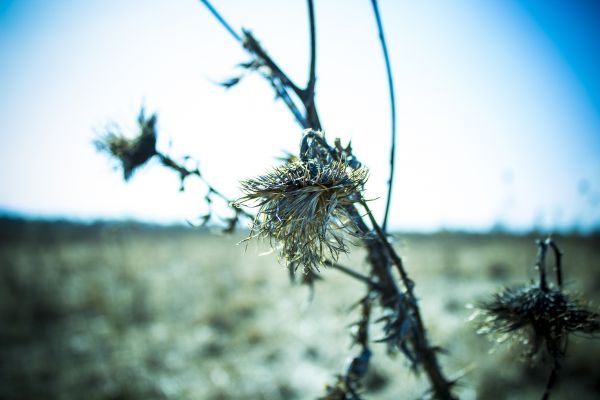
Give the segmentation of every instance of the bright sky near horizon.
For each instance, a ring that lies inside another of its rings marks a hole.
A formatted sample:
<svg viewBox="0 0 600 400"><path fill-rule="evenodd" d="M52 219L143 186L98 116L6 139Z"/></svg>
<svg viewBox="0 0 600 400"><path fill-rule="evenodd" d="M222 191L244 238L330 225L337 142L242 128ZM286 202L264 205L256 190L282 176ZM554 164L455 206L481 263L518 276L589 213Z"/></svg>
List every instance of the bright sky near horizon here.
<svg viewBox="0 0 600 400"><path fill-rule="evenodd" d="M142 104L159 114L159 148L175 156L188 154L200 160L200 167L207 179L233 199L238 195L238 181L266 171L284 151L296 152L301 130L265 81L251 74L229 91L214 84L240 72L234 66L249 57L197 0L88 0L0 0L0 211L47 217L94 218L134 218L162 222L191 220L204 212L203 187L190 184L188 192L178 193L178 178L154 163L137 172L127 185L111 167L115 165L90 144L109 122L116 122L128 133ZM499 225L514 229L588 229L600 227L600 3L591 0L399 1L379 0L395 80L398 117L397 172L390 218L392 227L403 229L486 229ZM317 102L328 137L352 141L356 155L372 170L367 192L378 214L382 214L389 159L389 107L384 64L369 0L351 1L316 1L318 53L317 62ZM299 85L305 82L308 71L308 27L305 1L253 1L213 0L213 4L236 29L249 28L280 65Z"/></svg>

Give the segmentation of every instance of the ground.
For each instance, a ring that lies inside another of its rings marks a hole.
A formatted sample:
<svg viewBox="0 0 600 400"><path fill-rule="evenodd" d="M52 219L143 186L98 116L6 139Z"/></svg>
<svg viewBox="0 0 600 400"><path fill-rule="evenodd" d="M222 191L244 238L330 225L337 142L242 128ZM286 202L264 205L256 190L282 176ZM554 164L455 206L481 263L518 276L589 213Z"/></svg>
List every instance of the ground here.
<svg viewBox="0 0 600 400"><path fill-rule="evenodd" d="M349 325L358 317L349 307L364 294L364 285L334 270L323 270L313 298L306 287L291 285L285 268L264 244L235 245L244 237L243 231L231 236L203 230L178 227L155 227L131 223L79 225L64 223L26 222L3 219L0 224L0 399L316 399L357 349L350 347ZM470 306L508 285L529 282L537 276L533 268L536 251L533 235L437 233L432 235L396 234L393 241L414 281L431 341L445 349L441 359L446 374L459 380L458 391L462 399L539 399L548 373L547 366L520 361L521 346L496 343L477 333ZM596 399L600 397L599 340L573 336L568 352L553 399ZM597 306L600 296L600 236L554 237L565 252L565 277L567 290ZM419 398L428 390L425 379L411 372L402 356L388 357L383 344L373 344L375 355L366 384L365 399ZM350 256L340 258L340 263L366 273L365 252L356 247ZM371 329L373 340L381 336L378 324Z"/></svg>

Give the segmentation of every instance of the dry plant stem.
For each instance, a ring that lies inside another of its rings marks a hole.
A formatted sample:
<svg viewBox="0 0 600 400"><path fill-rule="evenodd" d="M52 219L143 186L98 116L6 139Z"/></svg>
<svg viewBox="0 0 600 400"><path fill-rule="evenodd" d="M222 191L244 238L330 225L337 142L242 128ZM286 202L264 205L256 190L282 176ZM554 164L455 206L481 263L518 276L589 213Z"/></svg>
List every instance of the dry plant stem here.
<svg viewBox="0 0 600 400"><path fill-rule="evenodd" d="M362 199L361 204L365 209L373 227L380 241L383 245L387 253L396 267L404 285L411 309L415 318L418 335L414 336L414 345L417 352L422 358L421 362L431 384L433 393L437 399L457 399L451 392L452 383L446 379L439 364L435 350L429 345L426 330L421 317L420 312L414 292L414 282L408 277L401 258L395 251L387 239L384 232L378 224L365 201Z"/></svg>
<svg viewBox="0 0 600 400"><path fill-rule="evenodd" d="M548 289L548 285L546 275L546 257L549 249L553 251L555 259L555 265L554 269L556 278L556 282L559 289L562 289L562 252L551 238L537 241L538 248L538 252L536 266L540 274L540 289L547 291Z"/></svg>
<svg viewBox="0 0 600 400"><path fill-rule="evenodd" d="M349 366L345 376L346 386L354 398L361 398L355 391L355 386L360 385L360 380L367 374L369 367L372 354L369 344L369 328L371 321L371 295L370 290L360 302L361 308L361 318L356 324L358 328L354 338L354 343L360 345L361 349L359 355L354 358Z"/></svg>
<svg viewBox="0 0 600 400"><path fill-rule="evenodd" d="M391 125L390 167L388 182L388 187L385 211L381 227L384 232L387 232L387 225L391 201L392 192L395 167L396 137L396 112L394 88L390 61L381 19L377 2L377 0L372 0L372 5L377 25L379 37L385 62L390 99Z"/></svg>
<svg viewBox="0 0 600 400"><path fill-rule="evenodd" d="M538 251L536 267L538 270L540 275L540 279L539 286L542 291L547 291L548 287L546 277L546 255L548 247L546 241L538 241Z"/></svg>
<svg viewBox="0 0 600 400"><path fill-rule="evenodd" d="M299 124L305 129L310 128L310 125L290 96L287 89L291 89L299 97L302 92L287 76L272 59L248 30L243 30L244 38L243 43L243 47L269 69L270 73L266 78L270 82L278 97L282 99Z"/></svg>
<svg viewBox="0 0 600 400"><path fill-rule="evenodd" d="M221 24L238 42L242 42L242 39L237 33L224 19L211 4L209 1L205 0L199 0L200 2L204 4L207 8L213 15Z"/></svg>
<svg viewBox="0 0 600 400"><path fill-rule="evenodd" d="M370 287L378 290L382 288L379 284L368 277L361 274L349 268L337 263L333 262L329 260L325 260L323 264L328 267L338 270L343 273L356 279L366 284Z"/></svg>
<svg viewBox="0 0 600 400"><path fill-rule="evenodd" d="M545 390L542 396L542 400L548 400L550 396L551 391L555 384L557 380L560 368L560 363L556 361L554 363L551 371L546 385Z"/></svg>
<svg viewBox="0 0 600 400"><path fill-rule="evenodd" d="M382 243L379 239L371 234L371 231L362 218L358 210L353 205L345 208L363 236L363 240L368 254L367 258L372 268L373 275L376 276L379 284L381 297L380 302L383 307L386 307L393 303L400 293L393 275L389 267L389 261Z"/></svg>
<svg viewBox="0 0 600 400"><path fill-rule="evenodd" d="M305 89L298 87L282 70L267 53L249 31L244 30L244 47L250 52L261 60L271 71L272 76L283 85L277 91L278 95L282 98L301 126L305 129L321 130L322 128L316 107L314 97L316 81L316 26L313 0L307 0L309 18L310 36L310 62L308 83ZM300 100L304 106L305 112L303 118L298 116L303 114L298 110L286 89L290 89Z"/></svg>
<svg viewBox="0 0 600 400"><path fill-rule="evenodd" d="M249 31L242 29L243 35L243 39L238 35L212 5L208 0L200 0L235 39L243 44L244 48L261 61L270 71L270 80L273 87L277 94L284 102L296 119L299 124L305 129L311 128L317 130L322 129L315 104L314 97L314 92L316 81L316 27L313 0L307 0L309 15L310 37L310 62L309 77L306 89L301 89L287 76L262 47ZM303 116L288 92L288 89L294 93L302 103L306 111Z"/></svg>
<svg viewBox="0 0 600 400"><path fill-rule="evenodd" d="M386 236L377 223L364 200L362 204L366 211L376 233L374 238L370 230L365 224L356 208L352 207L348 211L358 227L365 236L364 242L368 252L368 260L372 267L374 275L378 277L381 297L380 302L382 306L387 308L401 294L390 269L387 254L397 268L407 292L417 325L418 335L415 339L414 346L420 356L423 368L430 382L435 398L443 400L453 400L457 398L451 393L452 382L447 380L439 364L435 350L429 344L416 299L413 291L414 283L409 278L405 270L401 259L389 243Z"/></svg>
<svg viewBox="0 0 600 400"><path fill-rule="evenodd" d="M233 201L223 194L212 185L203 177L198 168L194 169L188 169L168 156L160 152L156 152L156 155L164 166L173 170L179 174L182 182L189 176L194 176L201 180L208 190L210 194L216 195L228 204L232 204ZM254 215L240 208L236 208L235 210L237 214L242 215L250 219L256 218Z"/></svg>
<svg viewBox="0 0 600 400"><path fill-rule="evenodd" d="M450 392L451 384L445 378L438 363L436 354L428 344L416 301L412 293L412 283L408 278L397 255L388 243L384 233L369 213L369 215L378 234L374 236L355 206L347 206L346 210L364 237L364 242L368 252L368 260L372 267L372 274L377 277L379 287L380 302L383 307L389 307L401 294L395 282L395 278L391 272L389 261L390 257L401 271L403 281L411 295L412 303L418 323L419 337L415 339L415 347L422 358L423 367L430 380L435 398L446 400L456 399ZM316 116L316 107L314 103L314 81L309 77L308 90L303 90L296 86L269 56L266 52L248 31L244 31L244 47L270 69L271 75L269 79L276 90L286 103L298 122L304 129L311 128L317 130L323 129L318 118L311 117L310 109L314 108L314 116ZM311 64L315 62L315 47L314 11L312 1L309 0L309 22L311 26ZM301 100L306 111L304 118L299 118L299 112L289 97L286 89L292 90ZM205 5L210 6L207 0L201 0ZM312 77L314 73L314 67L310 67ZM216 15L214 8L208 7ZM278 89L277 82L283 86ZM219 21L224 20L219 16Z"/></svg>
<svg viewBox="0 0 600 400"><path fill-rule="evenodd" d="M552 239L548 238L546 241L553 251L554 253L556 265L555 263L555 271L558 288L562 290L562 281L563 283L562 274L562 257L563 253Z"/></svg>
<svg viewBox="0 0 600 400"><path fill-rule="evenodd" d="M314 9L314 4L313 0L307 0L309 17L310 35L310 62L309 77L306 89L302 91L300 97L304 104L306 109L306 118L310 125L310 128L317 130L321 130L321 124L318 115L314 99L316 80L316 27Z"/></svg>
<svg viewBox="0 0 600 400"><path fill-rule="evenodd" d="M544 291L548 291L548 286L546 276L546 260L547 252L549 248L553 250L555 258L555 271L557 283L560 291L562 288L562 270L561 266L562 260L562 253L556 244L550 237L545 240L537 240L538 252L536 266L538 268L540 275L540 289ZM558 379L560 364L559 360L555 358L544 392L542 396L542 400L548 400L552 389Z"/></svg>

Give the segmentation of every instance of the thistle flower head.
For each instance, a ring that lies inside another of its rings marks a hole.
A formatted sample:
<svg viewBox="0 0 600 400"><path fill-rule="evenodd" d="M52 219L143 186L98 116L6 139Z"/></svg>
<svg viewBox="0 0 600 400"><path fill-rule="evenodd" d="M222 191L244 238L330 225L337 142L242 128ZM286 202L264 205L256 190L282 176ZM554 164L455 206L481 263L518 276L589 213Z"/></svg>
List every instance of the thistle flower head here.
<svg viewBox="0 0 600 400"><path fill-rule="evenodd" d="M362 190L368 175L366 168L351 169L344 161L332 161L326 164L313 159L308 161L294 160L276 168L262 176L242 182L242 189L245 194L237 203L259 207L257 216L253 223L251 237L268 238L271 242L280 245L280 256L292 267L302 266L305 272L315 270L327 258L337 259L340 253L348 252L345 237L346 233L355 234L356 229L346 207L360 200Z"/></svg>
<svg viewBox="0 0 600 400"><path fill-rule="evenodd" d="M156 114L152 114L149 118L145 118L143 107L138 117L139 135L132 139L127 138L120 133L109 132L102 137L94 141L95 146L99 151L103 151L116 158L121 163L124 179L128 180L136 169L145 163L156 154L156 131L155 127L157 118Z"/></svg>
<svg viewBox="0 0 600 400"><path fill-rule="evenodd" d="M577 333L592 334L600 330L600 320L598 314L589 310L560 290L555 288L542 289L538 284L508 288L501 292L494 295L490 301L479 303L479 308L483 311L484 317L479 333L496 335L500 342L514 334L519 340L531 346L528 352L530 356L536 354L540 345L545 344L549 354L556 359L563 356L567 338L570 333Z"/></svg>

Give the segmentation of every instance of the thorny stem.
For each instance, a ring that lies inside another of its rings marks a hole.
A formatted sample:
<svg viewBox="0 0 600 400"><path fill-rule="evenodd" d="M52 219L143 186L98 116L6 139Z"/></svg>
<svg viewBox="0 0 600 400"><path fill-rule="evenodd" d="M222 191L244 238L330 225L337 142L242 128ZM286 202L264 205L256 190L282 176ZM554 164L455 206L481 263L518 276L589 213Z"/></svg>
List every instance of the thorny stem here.
<svg viewBox="0 0 600 400"><path fill-rule="evenodd" d="M414 298L413 291L414 283L408 276L403 265L402 259L400 257L395 251L389 242L384 232L375 219L372 213L365 200L361 200L360 204L364 207L371 222L372 226L380 240L383 244L386 250L392 261L396 267L400 275L402 281L410 297Z"/></svg>
<svg viewBox="0 0 600 400"><path fill-rule="evenodd" d="M252 54L263 64L268 68L270 74L267 78L271 83L278 96L282 99L295 118L298 123L305 129L311 128L317 130L321 130L322 128L314 102L314 90L316 82L316 43L314 6L312 0L308 0L310 32L311 36L311 57L308 83L306 89L299 88L281 69L272 59L248 30L242 29L243 39L238 35L212 5L208 0L200 0L236 40L241 43L246 50ZM306 111L303 116L288 92L288 88L292 91L302 103Z"/></svg>
<svg viewBox="0 0 600 400"><path fill-rule="evenodd" d="M361 204L365 209L373 227L378 237L398 271L406 291L407 298L416 322L417 335L412 340L418 355L422 357L421 361L431 383L433 392L436 398L445 400L456 399L451 392L453 383L446 380L438 361L435 349L430 346L428 342L426 330L421 318L420 311L414 292L414 282L408 277L401 258L392 247L381 227L379 226L365 200L361 200Z"/></svg>
<svg viewBox="0 0 600 400"><path fill-rule="evenodd" d="M371 314L371 295L370 290L365 297L360 301L361 309L361 319L357 324L358 328L355 336L354 337L355 343L361 345L361 350L358 356L354 357L347 370L345 378L346 387L355 398L360 398L355 391L355 386L359 384L359 380L365 376L368 371L372 353L369 344L369 329Z"/></svg>
<svg viewBox="0 0 600 400"><path fill-rule="evenodd" d="M297 94L300 97L301 90L281 69L273 60L254 37L249 30L242 29L244 36L243 46L247 50L259 58L271 70L273 75L279 78L284 86L291 88L293 92Z"/></svg>
<svg viewBox="0 0 600 400"><path fill-rule="evenodd" d="M243 47L252 54L263 64L267 67L270 72L266 77L271 83L279 97L281 97L296 119L297 122L305 129L311 128L309 122L302 114L288 93L287 88L290 88L300 99L303 91L297 87L270 57L260 44L253 36L250 31L243 29L244 38L243 43Z"/></svg>
<svg viewBox="0 0 600 400"><path fill-rule="evenodd" d="M389 57L381 19L377 2L377 0L372 0L372 5L377 25L379 37L385 61L387 78L390 98L391 118L391 135L390 158L390 169L388 181L388 189L384 216L382 224L382 230L387 233L387 225L391 201L392 192L395 167L396 137L396 112L394 87L391 69L391 63Z"/></svg>
<svg viewBox="0 0 600 400"><path fill-rule="evenodd" d="M372 267L374 276L375 275L381 287L380 293L381 297L380 302L382 306L386 307L387 305L392 304L399 295L399 289L396 284L393 276L389 267L389 261L382 244L377 238L372 235L370 230L357 209L353 206L347 206L346 210L362 236L368 253L368 260Z"/></svg>

